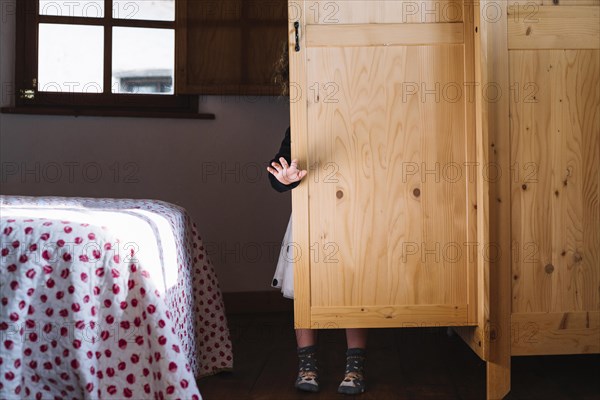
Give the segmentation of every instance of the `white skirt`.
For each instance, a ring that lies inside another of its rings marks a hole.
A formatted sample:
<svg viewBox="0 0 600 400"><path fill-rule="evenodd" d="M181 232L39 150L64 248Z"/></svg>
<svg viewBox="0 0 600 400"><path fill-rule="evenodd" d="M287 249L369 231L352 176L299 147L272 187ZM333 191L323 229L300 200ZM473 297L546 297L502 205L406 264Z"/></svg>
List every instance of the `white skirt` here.
<svg viewBox="0 0 600 400"><path fill-rule="evenodd" d="M284 236L275 274L271 283L271 287L276 288L280 288L283 296L290 299L294 298L293 260L292 231L292 218L290 217L287 228Z"/></svg>

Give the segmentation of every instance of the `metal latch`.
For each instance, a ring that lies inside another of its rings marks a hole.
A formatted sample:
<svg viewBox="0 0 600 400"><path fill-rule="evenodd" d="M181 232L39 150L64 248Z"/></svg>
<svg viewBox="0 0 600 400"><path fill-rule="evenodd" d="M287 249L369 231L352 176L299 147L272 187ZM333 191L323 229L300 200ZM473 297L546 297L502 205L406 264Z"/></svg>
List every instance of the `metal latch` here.
<svg viewBox="0 0 600 400"><path fill-rule="evenodd" d="M20 98L23 99L31 100L35 98L35 90L37 86L37 79L35 78L32 80L32 84L33 88L31 89L22 89L18 92L20 93Z"/></svg>

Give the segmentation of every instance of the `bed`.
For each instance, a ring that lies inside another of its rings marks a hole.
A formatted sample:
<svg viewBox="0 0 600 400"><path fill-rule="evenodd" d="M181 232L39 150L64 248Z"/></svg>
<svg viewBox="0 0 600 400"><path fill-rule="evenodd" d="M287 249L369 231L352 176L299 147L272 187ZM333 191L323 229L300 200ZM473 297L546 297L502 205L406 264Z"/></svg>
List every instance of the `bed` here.
<svg viewBox="0 0 600 400"><path fill-rule="evenodd" d="M184 209L166 202L151 200L0 196L1 217L0 312L0 399L41 398L80 399L86 398L139 399L162 398L201 399L195 379L233 368L232 348L219 285L197 229Z"/></svg>

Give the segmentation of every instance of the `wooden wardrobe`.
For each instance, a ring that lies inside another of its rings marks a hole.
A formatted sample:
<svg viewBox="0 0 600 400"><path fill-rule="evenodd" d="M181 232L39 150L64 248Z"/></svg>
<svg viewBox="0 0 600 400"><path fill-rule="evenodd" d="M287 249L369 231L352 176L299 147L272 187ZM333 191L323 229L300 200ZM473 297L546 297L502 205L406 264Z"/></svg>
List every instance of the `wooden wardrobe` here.
<svg viewBox="0 0 600 400"><path fill-rule="evenodd" d="M293 192L293 219L296 327L313 328L452 326L487 364L487 398L502 399L510 389L510 359L512 355L600 353L600 0L475 1L465 0L322 1L289 0L290 95L292 154L310 173Z"/></svg>

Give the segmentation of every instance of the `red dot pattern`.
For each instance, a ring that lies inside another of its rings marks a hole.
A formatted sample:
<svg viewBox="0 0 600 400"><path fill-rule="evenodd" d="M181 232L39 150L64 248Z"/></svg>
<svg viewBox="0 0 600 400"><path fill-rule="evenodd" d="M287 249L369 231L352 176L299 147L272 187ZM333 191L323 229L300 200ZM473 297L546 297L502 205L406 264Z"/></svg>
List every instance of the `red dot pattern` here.
<svg viewBox="0 0 600 400"><path fill-rule="evenodd" d="M207 256L196 226L183 209L165 202L141 200L35 198L0 196L2 206L38 204L49 206L76 204L99 209L141 209L158 213L170 221L177 244L178 282L163 295L156 289L151 277L142 265L129 261L121 254L118 258L110 247L118 242L118 232L91 224L40 218L2 218L0 228L0 398L65 399L98 398L127 399L201 399L195 379L233 368L233 358L230 337L221 294L214 269Z"/></svg>

